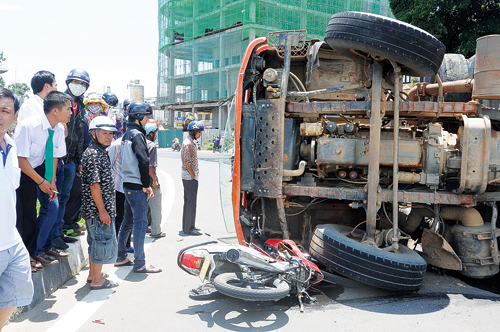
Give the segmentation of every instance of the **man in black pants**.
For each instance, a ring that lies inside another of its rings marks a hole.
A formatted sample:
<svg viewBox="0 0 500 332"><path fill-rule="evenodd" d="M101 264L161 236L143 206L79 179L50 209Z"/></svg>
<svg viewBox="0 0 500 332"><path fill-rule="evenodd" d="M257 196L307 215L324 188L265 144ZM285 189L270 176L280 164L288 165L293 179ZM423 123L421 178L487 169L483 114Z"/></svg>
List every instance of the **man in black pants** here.
<svg viewBox="0 0 500 332"><path fill-rule="evenodd" d="M199 174L197 154L197 148L194 141L201 137L201 133L204 129L203 123L192 121L187 128L189 132L188 139L184 140L181 148L182 170L181 174L184 190L183 225L182 223L183 231L186 235L202 235L195 226L196 214L196 205L198 186L198 178Z"/></svg>
<svg viewBox="0 0 500 332"><path fill-rule="evenodd" d="M65 181L71 181L70 191L63 216L64 222L63 230L67 231L72 229L77 232L78 227L77 223L81 218L81 183L82 157L84 149L84 141L85 125L88 131L88 125L84 119L84 112L83 95L88 88L90 83L90 79L88 73L82 69L76 68L71 70L67 77L66 82L68 89L66 93L72 97L73 101L73 113L70 121L67 125L68 131L68 136L66 137L67 155L63 160L66 165L74 164L75 172L71 180L65 179ZM89 134L87 147L90 144L91 138Z"/></svg>

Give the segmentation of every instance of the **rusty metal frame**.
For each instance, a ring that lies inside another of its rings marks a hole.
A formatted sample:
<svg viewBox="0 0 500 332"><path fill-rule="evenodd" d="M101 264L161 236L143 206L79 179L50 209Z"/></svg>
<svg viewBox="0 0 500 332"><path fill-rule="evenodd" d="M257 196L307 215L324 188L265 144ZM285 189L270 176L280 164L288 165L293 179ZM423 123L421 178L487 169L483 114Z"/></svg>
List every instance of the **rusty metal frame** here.
<svg viewBox="0 0 500 332"><path fill-rule="evenodd" d="M470 102L469 103L459 102L444 102L440 103L432 102L420 102L404 101L400 103L400 116L420 118L425 117L436 117L434 118L450 117L455 118L461 114L470 115L476 115L478 112L478 104ZM366 115L366 110L372 109L371 102L367 101L340 101L338 102L327 102L299 103L293 102L289 103L286 112L291 115L305 116L305 117L313 115L316 116L322 114L340 114L345 115L349 114L356 115ZM384 110L386 115L393 115L393 101L388 101Z"/></svg>
<svg viewBox="0 0 500 332"><path fill-rule="evenodd" d="M475 205L479 202L500 201L500 192L491 193L487 193L480 195L460 194L444 191L435 192L425 191L412 191L398 190L397 202L404 205L411 203L415 203L452 205L471 206ZM323 187L313 186L291 185L285 184L283 187L283 194L287 196L294 196L317 197L340 200L357 201L366 201L368 196L364 189L360 189L344 187ZM378 196L379 202L394 202L394 192L390 189L382 189Z"/></svg>
<svg viewBox="0 0 500 332"><path fill-rule="evenodd" d="M378 197L379 185L380 151L381 129L381 111L382 89L382 65L376 62L373 65L372 97L371 95L372 102L370 114L370 137L369 160L368 170L367 193L367 207L366 211L367 215L366 228L366 241L371 242L375 242L376 228L377 213L381 203Z"/></svg>

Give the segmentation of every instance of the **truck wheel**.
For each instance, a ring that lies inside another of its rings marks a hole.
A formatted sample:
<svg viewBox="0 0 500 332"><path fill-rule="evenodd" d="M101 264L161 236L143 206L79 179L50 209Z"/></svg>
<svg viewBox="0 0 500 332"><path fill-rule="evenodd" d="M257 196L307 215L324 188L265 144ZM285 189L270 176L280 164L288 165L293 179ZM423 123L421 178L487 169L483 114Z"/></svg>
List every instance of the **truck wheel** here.
<svg viewBox="0 0 500 332"><path fill-rule="evenodd" d="M337 273L363 283L385 289L401 291L414 291L420 287L426 270L427 263L418 253L401 244L397 252L388 252L359 242L344 235L351 231L352 227L330 224L325 225L318 225L315 230L310 245L310 254L323 264ZM363 231L355 230L357 234L362 235Z"/></svg>
<svg viewBox="0 0 500 332"><path fill-rule="evenodd" d="M290 286L286 281L276 278L267 284L260 283L250 280L247 274L243 273L224 273L217 276L214 280L214 286L219 292L227 296L249 301L277 301L287 296L290 291Z"/></svg>
<svg viewBox="0 0 500 332"><path fill-rule="evenodd" d="M369 54L391 60L396 61L402 69L402 74L420 77L435 75L441 65L445 52L445 46L436 38L422 29L397 20L373 14L358 12L341 12L333 15L326 30L325 41L335 50L353 59L362 60Z"/></svg>

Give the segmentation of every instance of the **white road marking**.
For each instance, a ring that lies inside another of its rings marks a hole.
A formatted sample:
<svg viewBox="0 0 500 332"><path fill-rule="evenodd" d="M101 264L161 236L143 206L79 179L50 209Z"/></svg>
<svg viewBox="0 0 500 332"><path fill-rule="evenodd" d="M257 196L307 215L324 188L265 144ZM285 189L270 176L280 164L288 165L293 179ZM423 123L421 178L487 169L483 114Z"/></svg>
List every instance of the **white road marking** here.
<svg viewBox="0 0 500 332"><path fill-rule="evenodd" d="M104 289L106 290L91 291L76 305L66 314L58 320L52 327L47 330L49 332L71 332L76 331L87 322L90 318L101 306L116 289ZM164 225L172 209L175 195L175 187L173 178L167 173L158 168L157 171L163 176L166 181L166 186L162 186L162 189L166 188L165 194L162 190L162 219L161 225ZM110 273L109 279L120 284L132 270L132 267L125 267L117 268L115 267ZM153 241L152 238L146 237L146 241L150 239L152 240L144 244L145 253Z"/></svg>

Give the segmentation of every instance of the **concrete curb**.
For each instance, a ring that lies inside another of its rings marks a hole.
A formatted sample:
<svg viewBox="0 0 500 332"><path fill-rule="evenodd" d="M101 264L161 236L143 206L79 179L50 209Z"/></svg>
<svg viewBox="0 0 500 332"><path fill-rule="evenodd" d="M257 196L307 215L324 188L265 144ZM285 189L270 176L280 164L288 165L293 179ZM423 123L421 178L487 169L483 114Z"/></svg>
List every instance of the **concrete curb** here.
<svg viewBox="0 0 500 332"><path fill-rule="evenodd" d="M44 268L36 273L32 274L32 276L34 291L32 302L27 306L17 308L12 315L9 320L12 320L16 318L22 313L26 312L32 309L47 297L58 289L78 273L88 264L88 245L86 240L86 236L79 236L77 242L68 244L69 248L65 251L69 253L69 257L59 259L59 264L44 266Z"/></svg>

